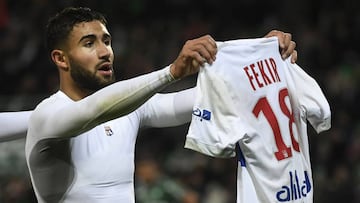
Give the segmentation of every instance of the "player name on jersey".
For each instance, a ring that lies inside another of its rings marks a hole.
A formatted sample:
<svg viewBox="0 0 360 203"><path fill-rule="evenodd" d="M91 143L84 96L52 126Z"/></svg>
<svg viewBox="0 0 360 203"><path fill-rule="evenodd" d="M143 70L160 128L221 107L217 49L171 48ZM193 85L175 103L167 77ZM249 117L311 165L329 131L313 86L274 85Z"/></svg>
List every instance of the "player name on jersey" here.
<svg viewBox="0 0 360 203"><path fill-rule="evenodd" d="M251 86L254 91L255 91L259 88L272 84L272 83L281 82L279 75L277 71L277 66L275 61L273 58L270 58L266 59L260 60L255 63L253 63L243 68L249 80Z"/></svg>

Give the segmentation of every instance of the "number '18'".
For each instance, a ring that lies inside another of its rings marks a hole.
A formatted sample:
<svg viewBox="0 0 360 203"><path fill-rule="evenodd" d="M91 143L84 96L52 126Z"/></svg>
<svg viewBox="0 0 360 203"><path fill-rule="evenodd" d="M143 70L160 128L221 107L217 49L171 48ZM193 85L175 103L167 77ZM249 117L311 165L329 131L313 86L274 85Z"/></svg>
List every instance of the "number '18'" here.
<svg viewBox="0 0 360 203"><path fill-rule="evenodd" d="M270 125L274 135L277 151L274 153L277 159L278 160L282 160L287 158L292 157L292 153L291 148L286 146L283 140L280 129L278 121L266 97L261 97L258 101L252 111L254 115L258 118L261 111ZM299 144L295 139L293 134L292 125L294 122L294 117L292 111L289 110L285 102L285 99L288 95L288 91L286 88L279 91L278 100L279 98L279 104L280 108L284 115L288 118L289 122L288 124L290 137L291 135L292 146L295 151L300 152Z"/></svg>

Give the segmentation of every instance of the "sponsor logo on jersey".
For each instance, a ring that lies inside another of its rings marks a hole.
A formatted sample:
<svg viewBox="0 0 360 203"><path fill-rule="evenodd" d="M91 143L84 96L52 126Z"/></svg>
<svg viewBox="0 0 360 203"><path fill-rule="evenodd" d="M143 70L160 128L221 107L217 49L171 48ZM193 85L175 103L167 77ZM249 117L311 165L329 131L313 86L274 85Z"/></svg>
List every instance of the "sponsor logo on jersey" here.
<svg viewBox="0 0 360 203"><path fill-rule="evenodd" d="M202 110L198 108L197 108L193 110L193 115L199 117L200 119L201 122L203 119L206 120L211 120L211 111L204 109Z"/></svg>
<svg viewBox="0 0 360 203"><path fill-rule="evenodd" d="M286 202L295 200L300 199L306 197L311 190L312 188L310 180L307 171L304 171L304 178L303 180L299 180L299 175L298 177L297 172L295 169L294 174L291 170L289 173L289 177L290 181L289 185L286 185L282 186L280 190L276 193L276 197L279 202Z"/></svg>
<svg viewBox="0 0 360 203"><path fill-rule="evenodd" d="M113 134L113 133L112 129L108 126L104 126L105 132L107 136L112 136Z"/></svg>

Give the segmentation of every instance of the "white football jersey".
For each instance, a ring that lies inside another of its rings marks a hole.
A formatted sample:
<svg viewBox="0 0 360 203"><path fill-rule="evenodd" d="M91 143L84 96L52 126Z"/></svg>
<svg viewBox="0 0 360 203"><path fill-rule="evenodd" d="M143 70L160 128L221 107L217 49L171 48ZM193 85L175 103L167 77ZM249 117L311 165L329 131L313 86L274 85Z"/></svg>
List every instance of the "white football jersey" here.
<svg viewBox="0 0 360 203"><path fill-rule="evenodd" d="M199 71L197 85L197 92L192 119L185 142L185 148L189 148L213 157L230 157L235 156L238 147L240 156L238 171L238 203L243 202L313 202L313 185L307 133L307 120L319 132L330 128L330 118L331 114L328 102L316 81L303 71L298 65L290 63L289 59L283 61L279 53L279 45L276 37L268 38L247 39L218 42L217 60L211 65L207 65Z"/></svg>

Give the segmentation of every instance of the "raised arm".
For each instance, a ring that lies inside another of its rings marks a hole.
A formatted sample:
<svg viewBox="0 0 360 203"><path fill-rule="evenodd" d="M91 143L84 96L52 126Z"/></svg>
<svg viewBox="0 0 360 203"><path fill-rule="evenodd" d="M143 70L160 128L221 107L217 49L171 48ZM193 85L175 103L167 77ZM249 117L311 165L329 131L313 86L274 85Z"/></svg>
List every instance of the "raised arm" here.
<svg viewBox="0 0 360 203"><path fill-rule="evenodd" d="M25 138L27 131L28 125L28 121L32 111L21 111L17 112L4 112L0 113L0 142L2 142Z"/></svg>
<svg viewBox="0 0 360 203"><path fill-rule="evenodd" d="M190 122L192 114L195 96L196 92L196 88L190 88L178 92L162 94L157 94L153 97L139 110L142 111L141 115L145 116L142 119L142 125L148 127L169 127L181 125Z"/></svg>
<svg viewBox="0 0 360 203"><path fill-rule="evenodd" d="M175 79L180 79L197 72L203 63L212 63L215 59L216 50L217 51L215 42L209 35L195 39L187 41L183 47L177 59L168 67L161 70L124 81L121 81L106 87L76 102L72 102L68 104L52 104L51 98L39 105L32 116L29 130L33 135L45 138L58 138L74 136L86 131L101 123L126 115L136 109L156 93L160 91Z"/></svg>

